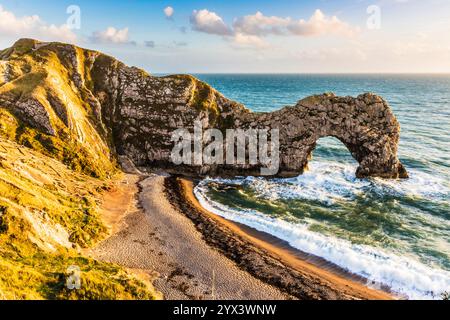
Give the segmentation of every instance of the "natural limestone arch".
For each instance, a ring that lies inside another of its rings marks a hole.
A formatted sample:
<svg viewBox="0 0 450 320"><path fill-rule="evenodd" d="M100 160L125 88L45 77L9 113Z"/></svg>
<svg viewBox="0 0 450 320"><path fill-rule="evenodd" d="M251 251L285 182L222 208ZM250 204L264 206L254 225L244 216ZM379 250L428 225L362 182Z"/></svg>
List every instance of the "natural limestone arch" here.
<svg viewBox="0 0 450 320"><path fill-rule="evenodd" d="M319 139L326 137L334 137L344 144L359 165L355 176L362 178L371 176L387 178L408 178L407 173L397 156L397 152L400 130L400 126L387 103L380 97L370 93L361 95L356 98L350 97L338 97L333 94L329 93L309 97L300 101L293 107L288 107L272 113L262 114L248 114L251 123L280 129L280 151L281 163L279 175L284 176L299 175L306 167Z"/></svg>

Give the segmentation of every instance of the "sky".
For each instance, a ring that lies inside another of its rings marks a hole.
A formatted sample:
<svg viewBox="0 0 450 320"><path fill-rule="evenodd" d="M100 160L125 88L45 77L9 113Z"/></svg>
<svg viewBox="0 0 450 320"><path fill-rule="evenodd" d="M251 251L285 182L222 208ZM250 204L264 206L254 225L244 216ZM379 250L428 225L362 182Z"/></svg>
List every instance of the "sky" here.
<svg viewBox="0 0 450 320"><path fill-rule="evenodd" d="M275 0L226 0L221 1L181 0L164 1L156 0L107 1L63 0L0 0L0 48L7 48L20 38L26 37L46 41L58 41L71 43L87 48L99 50L114 56L124 62L144 69L151 73L450 73L450 0Z"/></svg>

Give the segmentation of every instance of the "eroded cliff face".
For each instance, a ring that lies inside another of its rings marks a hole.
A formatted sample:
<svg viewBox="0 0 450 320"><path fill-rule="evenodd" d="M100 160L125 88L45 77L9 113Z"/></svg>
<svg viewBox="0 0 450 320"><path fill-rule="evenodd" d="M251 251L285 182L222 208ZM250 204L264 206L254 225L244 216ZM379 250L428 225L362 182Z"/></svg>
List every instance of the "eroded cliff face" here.
<svg viewBox="0 0 450 320"><path fill-rule="evenodd" d="M170 157L174 143L171 139L171 133L178 128L193 129L195 121L200 121L204 129L216 128L224 132L228 129L239 128L280 129L280 169L277 176L292 176L303 172L319 138L329 136L337 137L348 149L360 165L357 171L357 177L377 176L387 178L404 178L408 176L397 156L400 126L388 105L382 98L371 94L365 94L358 97L337 97L332 94L319 95L300 100L297 105L271 113L252 113L242 105L228 99L206 84L188 75L154 77L137 68L127 66L111 57L96 52L58 43L43 43L33 40L22 39L11 48L0 52L0 109L4 109L4 118L13 117L20 123L14 128L6 130L20 142L32 145L36 143L49 153L55 153L68 163L78 163L82 170L87 169L99 175L107 173L113 166L117 154L126 155L137 165L160 167L182 174L219 175L258 175L262 165L246 165L174 166ZM72 154L61 150L77 150Z"/></svg>

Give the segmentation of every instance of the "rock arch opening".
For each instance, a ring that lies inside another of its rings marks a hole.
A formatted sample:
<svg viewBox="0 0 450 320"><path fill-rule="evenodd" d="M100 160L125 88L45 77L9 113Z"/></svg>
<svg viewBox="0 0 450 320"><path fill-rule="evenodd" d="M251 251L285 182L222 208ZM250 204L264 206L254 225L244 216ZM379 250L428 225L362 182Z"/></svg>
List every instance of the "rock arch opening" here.
<svg viewBox="0 0 450 320"><path fill-rule="evenodd" d="M329 136L320 138L316 141L315 147L312 151L309 159L309 165L311 165L318 162L322 163L327 162L331 163L334 162L351 165L356 167L358 166L358 162L352 155L350 150L336 137Z"/></svg>

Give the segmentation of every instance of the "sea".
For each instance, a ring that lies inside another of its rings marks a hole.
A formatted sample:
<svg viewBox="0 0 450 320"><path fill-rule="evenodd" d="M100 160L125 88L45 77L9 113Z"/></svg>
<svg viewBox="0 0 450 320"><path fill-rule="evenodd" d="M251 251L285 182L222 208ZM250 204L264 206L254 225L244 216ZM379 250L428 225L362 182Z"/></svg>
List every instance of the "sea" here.
<svg viewBox="0 0 450 320"><path fill-rule="evenodd" d="M290 105L307 96L329 92L342 96L355 96L369 91L385 97L401 124L401 137L398 156L409 172L410 178L405 180L386 180L377 178L359 179L354 176L358 165L344 145L334 137L320 138L307 172L297 177L285 179L270 179L258 177L240 177L232 179L204 179L195 189L195 195L205 208L227 219L241 223L284 240L293 247L307 254L322 258L341 269L365 279L368 286L376 288L387 288L400 299L442 299L445 292L450 292L450 75L345 75L263 74L195 74L196 77L208 83L228 97L243 104L252 111L269 112Z"/></svg>

